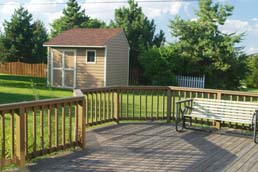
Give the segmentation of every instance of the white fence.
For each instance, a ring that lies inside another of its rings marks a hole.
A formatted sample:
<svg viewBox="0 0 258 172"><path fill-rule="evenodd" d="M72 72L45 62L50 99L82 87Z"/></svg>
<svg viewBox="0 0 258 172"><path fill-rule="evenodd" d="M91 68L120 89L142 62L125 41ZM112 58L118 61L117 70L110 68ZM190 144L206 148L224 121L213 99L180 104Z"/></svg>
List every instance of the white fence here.
<svg viewBox="0 0 258 172"><path fill-rule="evenodd" d="M183 76L180 75L176 76L177 81L178 85L178 86L183 87L199 88L204 88L205 86L205 76L201 77L184 76Z"/></svg>

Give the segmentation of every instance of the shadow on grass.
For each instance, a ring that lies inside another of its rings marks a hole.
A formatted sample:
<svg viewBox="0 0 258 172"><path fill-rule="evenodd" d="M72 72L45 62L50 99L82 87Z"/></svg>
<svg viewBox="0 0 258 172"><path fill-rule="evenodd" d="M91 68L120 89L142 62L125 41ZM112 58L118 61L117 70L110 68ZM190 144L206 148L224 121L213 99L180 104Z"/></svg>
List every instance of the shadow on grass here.
<svg viewBox="0 0 258 172"><path fill-rule="evenodd" d="M34 86L46 87L47 85L47 79L45 78L41 78L25 76L21 76L5 75L1 75L0 73L0 86L10 87L21 88L31 88L32 83L36 85Z"/></svg>
<svg viewBox="0 0 258 172"><path fill-rule="evenodd" d="M35 96L33 95L29 95L28 93L22 94L14 93L16 94L10 93L1 93L0 91L0 104L14 103L17 102L31 101L35 100ZM46 99L55 98L57 97L47 96L39 96L39 99Z"/></svg>

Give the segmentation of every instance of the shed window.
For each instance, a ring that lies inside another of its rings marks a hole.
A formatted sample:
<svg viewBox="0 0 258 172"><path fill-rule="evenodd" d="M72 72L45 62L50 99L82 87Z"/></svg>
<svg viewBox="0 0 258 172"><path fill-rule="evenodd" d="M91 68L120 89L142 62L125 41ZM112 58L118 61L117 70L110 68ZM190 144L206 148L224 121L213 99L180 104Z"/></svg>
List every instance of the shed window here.
<svg viewBox="0 0 258 172"><path fill-rule="evenodd" d="M87 50L86 53L86 62L89 63L95 63L96 61L96 51L94 50Z"/></svg>

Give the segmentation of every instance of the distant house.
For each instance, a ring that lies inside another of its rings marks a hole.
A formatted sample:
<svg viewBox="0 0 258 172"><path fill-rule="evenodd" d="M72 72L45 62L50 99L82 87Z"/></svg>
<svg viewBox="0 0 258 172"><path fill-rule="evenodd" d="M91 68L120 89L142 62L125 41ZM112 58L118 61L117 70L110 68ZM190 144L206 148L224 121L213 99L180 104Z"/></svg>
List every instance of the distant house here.
<svg viewBox="0 0 258 172"><path fill-rule="evenodd" d="M72 29L63 32L44 44L48 49L48 80L53 87L70 88L88 88L118 85L128 85L129 65L129 45L123 29Z"/></svg>

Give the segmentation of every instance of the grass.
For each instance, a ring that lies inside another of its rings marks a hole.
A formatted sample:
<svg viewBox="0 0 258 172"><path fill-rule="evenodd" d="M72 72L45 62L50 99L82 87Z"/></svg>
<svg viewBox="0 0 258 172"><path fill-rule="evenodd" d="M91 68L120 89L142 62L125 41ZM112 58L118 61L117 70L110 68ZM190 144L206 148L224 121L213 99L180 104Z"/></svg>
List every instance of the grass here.
<svg viewBox="0 0 258 172"><path fill-rule="evenodd" d="M67 97L72 96L72 91L70 90L56 89L47 87L47 82L46 78L39 78L24 76L16 76L0 74L0 97L1 95L0 104L2 104L11 103L25 101L31 101L37 99L47 99L54 98Z"/></svg>
<svg viewBox="0 0 258 172"><path fill-rule="evenodd" d="M40 78L24 76L14 76L10 75L0 74L0 104L5 104L26 101L32 101L36 99L42 100L43 99L50 99L55 98L68 97L72 96L72 90L56 89L48 87L46 78ZM6 157L10 159L11 145L11 129L10 125L11 121L11 114L5 114L4 119L5 125ZM32 152L33 138L32 127L33 129L33 119L31 110L28 114L28 138L29 152ZM40 114L37 109L36 116L36 134L37 136L36 140L37 146L37 150L39 150L41 141L40 134ZM47 126L44 129L44 135L45 141L44 145L47 146L48 139L48 135ZM61 128L62 124L61 119L61 115L60 115L59 119L58 126L59 133L62 133ZM44 120L44 124L46 125L48 121L47 117L45 115ZM54 129L54 125L55 121L53 119L51 122L52 129ZM2 126L0 126L0 138L2 139ZM66 127L66 141L68 138L68 127ZM53 133L52 142L53 144L54 142L55 133ZM2 148L2 141L0 143L0 153ZM66 116L66 124L68 124L69 120ZM72 119L72 123L74 126L74 116ZM59 115L61 112L61 108L59 108ZM61 136L59 139L59 144L61 141ZM46 110L43 114L47 114ZM1 121L3 116L0 116ZM15 118L14 120L14 126L15 124ZM14 139L16 139L15 136L14 134ZM74 109L71 110L74 111Z"/></svg>

